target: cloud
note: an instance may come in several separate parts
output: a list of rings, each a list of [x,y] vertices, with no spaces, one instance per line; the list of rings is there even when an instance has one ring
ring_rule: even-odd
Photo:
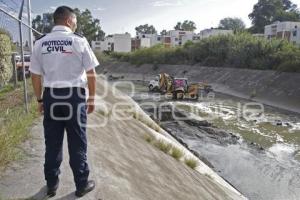
[[[157,7],[164,7],[179,6],[183,6],[183,2],[180,0],[175,1],[173,0],[174,1],[168,0],[156,0],[158,1],[153,1],[151,4],[152,6]]]

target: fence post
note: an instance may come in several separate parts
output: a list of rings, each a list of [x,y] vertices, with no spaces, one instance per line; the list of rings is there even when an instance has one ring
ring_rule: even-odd
[[[14,53],[12,54],[12,58],[13,72],[13,76],[14,88],[16,88],[17,84],[17,76],[16,61],[16,54]]]
[[[20,40],[20,44],[21,56],[23,72],[23,80],[24,96],[25,110],[27,114],[29,112],[28,103],[27,85],[26,76],[25,72],[26,73],[24,57],[23,43],[23,39],[22,24],[22,16],[24,4],[24,0],[22,2],[22,3],[19,15],[19,26]]]

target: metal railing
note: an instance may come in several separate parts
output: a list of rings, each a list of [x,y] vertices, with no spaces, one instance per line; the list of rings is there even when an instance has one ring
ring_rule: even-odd
[[[11,0],[0,0],[0,28],[6,32],[10,37],[12,41],[15,46],[15,52],[11,52],[13,69],[13,75],[12,80],[15,86],[17,85],[17,78],[22,72],[22,76],[24,95],[24,104],[26,112],[28,112],[28,93],[26,75],[28,69],[26,69],[24,56],[25,52],[30,55],[31,55],[33,47],[33,31],[38,35],[43,35],[40,32],[32,28],[31,21],[31,15],[32,13],[30,0],[23,0],[19,1]],[[21,70],[16,68],[16,55],[19,54],[20,60],[18,61],[22,63]],[[26,10],[23,8],[27,8]]]

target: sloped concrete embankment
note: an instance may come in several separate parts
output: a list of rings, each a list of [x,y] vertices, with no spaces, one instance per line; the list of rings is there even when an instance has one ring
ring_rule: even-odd
[[[215,91],[239,97],[250,99],[269,105],[300,113],[300,89],[299,85],[300,81],[300,73],[293,73],[279,72],[268,70],[255,70],[231,68],[205,67],[196,65],[192,66],[188,65],[147,65],[135,66],[128,63],[122,63],[117,62],[105,64],[99,69],[99,71],[118,76],[123,76],[129,80],[143,80],[147,81],[151,79],[156,75],[160,73],[168,73],[177,77],[185,77],[189,78],[191,82],[206,82],[212,84]]]
[[[196,170],[192,170],[183,163],[160,151],[145,141],[145,135],[151,135],[156,138],[172,144],[184,151],[186,158],[197,158],[169,135],[150,119],[132,99],[111,88],[105,80],[98,80],[98,94],[102,97],[97,100],[97,111],[89,117],[88,137],[89,141],[89,147],[88,152],[91,171],[91,178],[96,180],[97,188],[82,199],[96,200],[100,199],[107,200],[151,200],[155,199],[162,200],[187,199],[191,200],[208,199],[246,199],[240,193],[233,188],[206,165],[198,159],[199,165]],[[38,121],[31,130],[32,137],[20,147],[24,150],[24,159],[13,164],[0,176],[0,196],[4,199],[45,199],[45,189],[43,175],[43,161],[44,147],[42,121]],[[61,167],[62,172],[60,188],[57,195],[54,199],[75,199],[73,179],[68,163],[67,146],[65,142],[64,147],[64,161]]]

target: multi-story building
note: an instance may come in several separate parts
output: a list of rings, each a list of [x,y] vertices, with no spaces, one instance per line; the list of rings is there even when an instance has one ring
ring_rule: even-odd
[[[188,41],[193,41],[193,39],[194,35],[195,35],[193,31],[186,31],[176,30],[172,30],[168,32],[168,36],[170,37],[171,42],[171,46],[174,47],[183,45]]]
[[[116,34],[107,36],[103,41],[92,41],[92,49],[95,50],[107,51],[118,52],[130,52],[131,50],[131,35],[128,33],[124,33],[126,34]]]
[[[287,21],[285,22],[281,22],[277,21],[270,25],[265,26],[264,34],[265,38],[269,39],[276,38],[281,39],[285,39],[289,41],[291,41],[292,37],[292,32],[299,27],[300,27],[300,22],[291,22]]]

